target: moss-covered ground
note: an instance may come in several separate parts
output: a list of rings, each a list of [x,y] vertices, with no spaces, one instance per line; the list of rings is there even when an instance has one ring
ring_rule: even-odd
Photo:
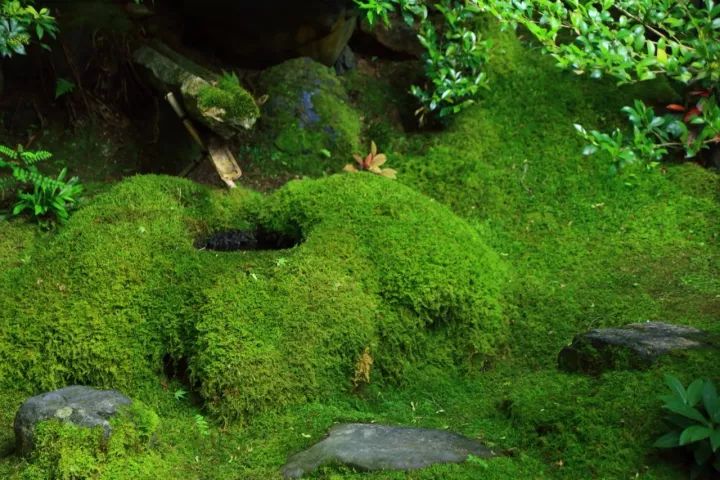
[[[502,454],[499,458],[408,473],[359,473],[329,467],[314,478],[421,479],[682,479],[689,474],[681,462],[649,447],[662,430],[660,399],[663,373],[675,373],[685,382],[700,375],[720,380],[717,350],[669,357],[646,371],[615,371],[592,377],[561,373],[556,368],[556,355],[579,331],[652,319],[690,325],[720,334],[719,175],[690,163],[611,176],[606,157],[583,157],[572,124],[606,128],[622,124],[619,109],[637,95],[649,99],[669,96],[661,84],[622,89],[558,72],[551,61],[506,34],[493,33],[492,90],[444,131],[388,140],[391,167],[399,170],[398,186],[365,174],[293,183],[269,197],[243,191],[227,197],[176,179],[141,177],[124,182],[85,206],[59,234],[43,234],[23,222],[0,223],[0,313],[4,322],[0,337],[0,478],[43,478],[44,472],[11,454],[13,413],[30,391],[78,378],[120,387],[158,412],[161,421],[150,447],[96,460],[90,468],[96,478],[273,479],[288,455],[317,441],[335,421],[373,421],[450,429],[485,441]],[[207,231],[254,222],[306,236],[304,244],[284,252],[218,254],[193,250],[192,238]],[[366,344],[377,350],[380,369],[369,385],[351,388],[353,362]],[[158,374],[166,353],[176,356],[175,376]],[[236,366],[257,360],[257,378]],[[467,272],[477,271],[477,290],[468,287]],[[426,255],[443,260],[422,270]],[[203,415],[211,424],[207,432],[195,415]],[[330,324],[337,309],[349,315]],[[267,317],[241,323],[236,320],[262,314]],[[101,290],[90,280],[99,278],[107,282]],[[481,324],[466,323],[483,311]],[[392,355],[399,351],[413,354],[400,360]]]

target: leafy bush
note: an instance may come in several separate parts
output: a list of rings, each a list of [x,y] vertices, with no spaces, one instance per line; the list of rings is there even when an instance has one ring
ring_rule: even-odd
[[[0,57],[9,57],[16,54],[24,55],[26,51],[26,46],[32,41],[33,33],[43,48],[50,48],[42,42],[46,35],[55,38],[57,31],[56,23],[48,8],[42,8],[38,10],[32,5],[33,1],[19,0],[0,0]]]
[[[671,391],[670,395],[663,396],[664,408],[670,412],[666,419],[672,429],[655,442],[655,446],[661,448],[682,448],[691,453],[694,460],[693,471],[693,477],[705,472],[710,473],[713,469],[720,473],[720,399],[713,381],[698,379],[692,382],[686,390],[680,381],[673,376],[667,374],[665,381]]]
[[[493,13],[506,25],[523,25],[557,61],[558,67],[596,78],[606,75],[613,77],[621,84],[650,80],[662,76],[684,85],[687,91],[687,105],[668,105],[669,114],[657,117],[653,110],[639,103],[624,109],[633,126],[633,135],[625,136],[618,130],[608,134],[577,129],[590,143],[584,153],[591,154],[598,150],[607,151],[613,158],[615,168],[642,160],[652,165],[671,151],[683,151],[687,158],[693,158],[700,151],[720,141],[720,111],[714,93],[720,78],[720,7],[712,0],[693,1],[619,0],[576,0],[561,2],[546,0],[528,0],[520,2],[512,0],[472,0],[484,11]]]
[[[424,57],[426,85],[412,85],[411,92],[418,100],[421,106],[416,112],[421,124],[425,123],[427,116],[431,115],[441,119],[457,113],[473,103],[482,89],[487,86],[487,75],[482,71],[488,57],[489,44],[474,31],[475,10],[464,1],[458,0],[442,0],[431,5],[442,17],[443,21],[440,27],[427,20],[428,8],[421,0],[355,0],[371,24],[379,18],[389,24],[389,13],[395,10],[400,12],[407,23],[421,22],[419,38],[426,51]]]
[[[0,144],[0,170],[9,170],[11,174],[7,177],[0,177],[0,192],[4,193],[13,188],[18,188],[16,193],[18,200],[12,208],[12,215],[18,215],[27,210],[39,220],[45,221],[49,215],[55,217],[60,223],[64,223],[69,217],[69,210],[76,202],[83,189],[77,177],[65,180],[67,169],[63,168],[57,178],[48,177],[38,170],[37,164],[51,158],[52,154],[46,151],[26,151],[19,147],[16,151]]]

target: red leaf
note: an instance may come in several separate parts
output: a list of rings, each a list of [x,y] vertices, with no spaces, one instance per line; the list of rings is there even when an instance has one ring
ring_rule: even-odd
[[[693,118],[700,115],[701,111],[698,107],[694,107],[688,111],[687,112],[684,117],[683,120],[686,122],[690,121]]]
[[[683,106],[678,104],[670,104],[666,106],[666,109],[671,111],[678,112],[685,112],[686,110],[687,109]]]
[[[690,95],[694,96],[709,97],[711,93],[710,90],[706,89],[704,89],[702,90],[691,91],[690,94]]]

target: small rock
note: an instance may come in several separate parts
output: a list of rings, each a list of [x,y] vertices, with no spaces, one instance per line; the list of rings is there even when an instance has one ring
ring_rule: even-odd
[[[31,452],[33,448],[33,437],[36,424],[54,418],[80,426],[90,428],[101,426],[105,431],[106,436],[111,434],[109,419],[117,413],[120,407],[130,404],[131,400],[119,392],[112,390],[103,391],[83,386],[71,386],[65,388],[33,397],[24,402],[16,414],[14,426],[17,450],[23,455]]]
[[[401,54],[419,58],[426,52],[419,40],[417,27],[409,26],[400,15],[393,14],[389,16],[389,27],[381,20],[376,21],[374,25],[370,25],[367,20],[360,21],[360,25],[362,32],[372,37],[383,46],[391,51]]]
[[[357,59],[354,53],[347,45],[342,51],[334,65],[335,70],[338,75],[342,75],[350,71],[355,69],[357,66]]]
[[[612,369],[624,369],[645,368],[651,364],[659,357],[667,353],[701,347],[706,345],[703,341],[706,336],[705,332],[692,327],[675,325],[659,322],[648,322],[631,324],[619,328],[596,329],[576,336],[572,344],[564,348],[558,356],[559,367],[566,371],[596,374]]]
[[[486,458],[494,456],[493,452],[479,442],[447,431],[366,424],[340,424],[330,430],[328,437],[310,448],[291,457],[282,470],[284,478],[289,479],[300,478],[327,463],[338,463],[364,470],[413,470],[440,463],[462,463],[471,455]]]

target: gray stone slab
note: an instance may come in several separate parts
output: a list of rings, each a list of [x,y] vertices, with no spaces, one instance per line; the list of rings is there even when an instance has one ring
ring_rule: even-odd
[[[14,427],[18,452],[22,454],[26,454],[33,450],[33,438],[35,425],[45,420],[56,419],[84,427],[92,428],[100,425],[108,436],[111,431],[110,418],[115,415],[122,406],[130,404],[131,400],[123,394],[114,390],[100,390],[83,386],[72,386],[33,397],[25,401],[18,411],[15,418]]]
[[[669,324],[660,322],[633,323],[619,328],[596,329],[577,335],[571,344],[563,349],[558,356],[559,368],[568,371],[594,374],[611,369],[643,368],[650,365],[661,356],[669,353],[707,346],[708,334],[693,327]]]
[[[325,439],[306,450],[291,457],[282,470],[284,478],[289,479],[299,478],[326,464],[340,464],[364,470],[414,470],[441,463],[460,463],[466,461],[469,455],[485,458],[494,456],[493,452],[478,441],[448,431],[367,424],[341,424],[332,428]]]

